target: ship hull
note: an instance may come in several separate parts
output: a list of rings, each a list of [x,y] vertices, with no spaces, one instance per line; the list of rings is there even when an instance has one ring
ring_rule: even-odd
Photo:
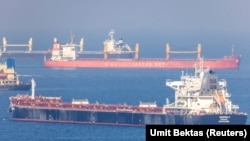
[[[1,54],[0,53],[0,57],[5,58],[10,58],[8,57],[15,58],[44,58],[45,55],[47,58],[51,58],[51,53],[47,51],[36,51],[31,52],[13,51],[8,51],[10,52],[5,52]],[[78,52],[77,54],[76,52],[77,57],[82,58],[89,58],[100,59],[104,58],[104,54],[102,53],[91,54],[87,53],[82,53]],[[118,59],[121,58],[126,59],[130,59],[134,57],[132,53],[116,53],[112,54],[109,54],[109,58],[114,58]]]
[[[23,84],[19,85],[6,85],[0,86],[0,91],[26,91],[30,90],[31,86],[31,84]]]
[[[70,61],[62,61],[64,60],[59,61],[45,60],[44,62],[44,66],[50,68],[144,68],[171,69],[182,69],[193,68],[200,65],[200,61],[193,59],[176,59],[172,60],[156,59],[141,59],[137,60],[129,59],[106,59],[108,60],[100,59],[76,59],[78,60]],[[203,65],[204,67],[208,67],[212,69],[239,69],[240,59],[239,57],[225,57],[227,58],[217,59],[207,59],[203,60]]]
[[[10,52],[3,52],[0,56],[0,57],[5,58],[10,58],[8,57],[15,58],[42,58],[46,55],[49,54],[45,52],[47,51],[40,51],[34,52],[36,51],[32,52],[16,52],[12,51],[14,52],[8,51]]]
[[[147,124],[160,124],[164,125],[169,124],[180,125],[184,125],[188,124],[197,125],[212,124],[210,125],[231,124],[246,124],[247,116],[243,114],[223,114],[193,115],[189,115],[181,114],[183,115],[156,113],[143,113],[137,112],[139,113],[124,111],[106,111],[84,110],[60,109],[51,108],[21,107],[15,106],[10,108],[10,112],[13,112],[13,118],[14,120],[46,122],[60,122],[71,123],[94,124],[99,124],[118,125],[139,126],[143,126]]]

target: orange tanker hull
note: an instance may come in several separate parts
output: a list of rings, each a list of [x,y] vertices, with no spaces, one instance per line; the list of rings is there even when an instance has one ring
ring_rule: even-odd
[[[171,60],[157,59],[141,59],[137,60],[129,59],[106,59],[108,60],[100,59],[76,59],[78,60],[73,60],[71,61],[67,60],[63,61],[63,60],[58,61],[46,60],[44,62],[44,66],[50,68],[133,68],[137,69],[138,68],[159,69],[181,69],[194,68],[195,66],[199,67],[200,63],[200,61],[195,59],[175,59]],[[234,56],[230,56],[232,57],[226,57],[219,59],[204,59],[203,61],[203,65],[204,67],[208,67],[212,69],[238,69],[239,67],[240,61],[240,57]]]

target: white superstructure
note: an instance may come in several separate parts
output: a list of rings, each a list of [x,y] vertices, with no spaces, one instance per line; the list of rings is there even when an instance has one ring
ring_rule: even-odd
[[[117,42],[114,38],[114,34],[115,32],[116,31],[112,30],[109,32],[109,36],[110,38],[104,41],[104,52],[113,53],[121,53],[125,51],[129,51],[130,52],[132,51],[128,44],[124,43],[122,38],[120,38]]]
[[[226,80],[219,80],[215,72],[214,72],[208,68],[204,69],[201,64],[201,68],[195,68],[195,72],[194,75],[190,75],[182,73],[181,77],[179,81],[175,81],[167,80],[166,83],[167,86],[175,90],[175,102],[170,104],[165,105],[166,108],[171,109],[179,110],[179,112],[184,112],[190,114],[203,114],[207,113],[214,114],[223,114],[221,113],[227,114],[231,113],[238,112],[239,106],[237,105],[233,105],[230,99],[230,94],[227,90],[227,85]]]
[[[70,43],[64,44],[66,45],[62,45],[58,43],[57,38],[54,38],[53,47],[51,53],[52,51],[51,56],[51,60],[76,60],[77,52],[82,52],[83,50],[83,39],[82,37],[79,43],[80,44],[75,44],[73,40],[74,35],[71,35],[71,39]],[[80,50],[78,51],[76,51],[77,49],[78,46]]]

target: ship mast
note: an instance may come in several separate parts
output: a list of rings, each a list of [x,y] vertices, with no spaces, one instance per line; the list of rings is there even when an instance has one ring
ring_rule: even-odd
[[[70,36],[70,44],[74,44],[74,36],[71,31]]]
[[[232,56],[234,56],[234,49],[235,45],[233,45],[232,48]]]
[[[109,34],[111,42],[112,41],[114,40],[113,36],[115,32],[114,30],[111,30]]]
[[[36,84],[33,78],[31,80],[31,99],[34,99],[35,97],[35,88]]]
[[[202,72],[204,67],[203,64],[204,66],[203,61],[203,56],[200,60],[200,69]]]

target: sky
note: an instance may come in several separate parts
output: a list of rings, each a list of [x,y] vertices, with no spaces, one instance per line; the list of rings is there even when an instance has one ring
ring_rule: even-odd
[[[128,0],[124,1],[118,0],[42,0],[1,0],[1,29],[5,29],[10,30],[14,29],[18,30],[20,29],[24,30],[51,29],[97,29],[117,28],[125,30],[142,29],[146,29],[157,30],[161,29],[184,30],[216,30],[243,31],[247,30],[250,31],[250,19],[249,15],[250,11],[249,7],[250,1],[246,0],[211,0],[207,1],[203,0],[191,0],[187,1],[181,0]]]
[[[178,46],[177,42],[186,42],[192,46],[196,45],[199,42],[205,42],[220,40],[220,36],[228,36],[228,39],[234,39],[226,45],[236,43],[240,44],[248,39],[250,32],[250,0],[171,0],[1,0],[0,17],[1,17],[0,28],[0,36],[8,36],[9,41],[18,37],[21,39],[26,37],[28,41],[29,36],[33,36],[41,40],[41,38],[46,42],[51,41],[54,36],[58,36],[66,40],[71,31],[79,38],[83,36],[88,41],[95,41],[101,44],[86,43],[93,46],[102,45],[103,39],[107,38],[108,32],[112,29],[116,30],[116,36],[122,36],[132,44],[139,42],[147,41],[153,39],[152,43],[146,43],[141,45],[154,45],[154,42],[161,42],[160,46],[163,46],[168,41],[174,45]]]

